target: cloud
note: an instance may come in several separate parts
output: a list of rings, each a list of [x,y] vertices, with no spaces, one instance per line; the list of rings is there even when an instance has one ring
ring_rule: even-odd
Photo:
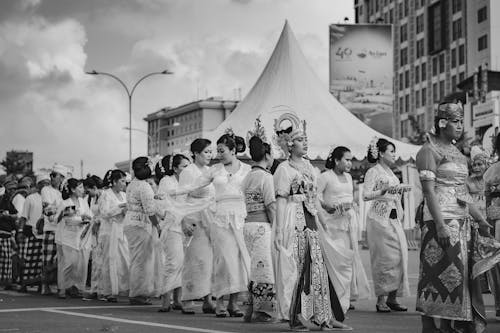
[[[340,21],[352,11],[352,0],[341,2],[326,0],[277,0],[273,1],[227,0],[200,1],[188,0],[134,0],[112,1],[90,0],[2,0],[0,4],[0,130],[2,137],[2,155],[9,149],[29,149],[35,153],[35,167],[45,167],[57,162],[78,166],[80,159],[84,160],[86,172],[102,174],[116,162],[128,159],[128,135],[122,128],[128,125],[128,104],[124,89],[109,77],[84,75],[86,70],[96,69],[116,74],[130,87],[144,74],[165,69],[173,70],[174,75],[152,77],[142,82],[133,96],[132,128],[147,129],[143,116],[166,106],[175,106],[208,96],[220,96],[230,99],[235,97],[235,89],[241,88],[244,96],[251,88],[263,68],[277,40],[285,19],[289,20],[310,64],[327,86],[328,68],[328,24]],[[135,156],[146,153],[147,135],[133,131],[133,150]]]

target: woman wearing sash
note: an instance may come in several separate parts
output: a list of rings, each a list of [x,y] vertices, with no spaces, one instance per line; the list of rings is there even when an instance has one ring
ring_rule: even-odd
[[[377,297],[376,312],[407,311],[406,307],[398,303],[397,298],[410,295],[408,277],[408,253],[407,242],[402,225],[403,213],[401,202],[401,193],[408,188],[400,186],[400,181],[390,168],[395,162],[395,147],[393,143],[383,138],[379,139],[375,137],[368,148],[368,161],[376,164],[367,171],[363,188],[365,201],[371,201],[366,220],[367,235],[375,293]]]
[[[109,170],[104,178],[104,190],[98,200],[98,209],[100,217],[100,224],[98,242],[102,255],[102,263],[98,293],[106,298],[110,302],[117,302],[118,295],[124,294],[128,294],[129,288],[129,275],[130,257],[129,253],[128,242],[124,234],[124,220],[127,209],[127,199],[124,191],[126,186],[126,177],[125,173],[118,169],[116,170]]]
[[[358,240],[358,220],[357,215],[353,208],[353,185],[352,178],[349,173],[352,163],[352,156],[349,148],[338,146],[330,153],[325,164],[326,171],[318,177],[318,195],[322,206],[324,210],[323,221],[325,228],[322,239],[325,243],[330,244],[335,251],[326,255],[326,263],[330,276],[336,276],[342,288],[336,288],[344,313],[349,309],[355,308],[349,303],[360,298],[370,298],[370,289],[367,277],[360,258]]]
[[[486,324],[481,292],[478,280],[473,280],[472,272],[475,259],[475,247],[478,243],[477,226],[470,216],[479,223],[479,227],[487,232],[488,225],[473,202],[466,185],[468,173],[467,159],[452,143],[463,135],[463,109],[460,103],[441,103],[438,107],[435,119],[435,135],[430,135],[429,140],[418,153],[416,162],[422,185],[425,201],[420,259],[420,272],[417,295],[417,309],[422,315],[422,332],[466,332],[477,333],[484,332]],[[439,318],[441,323],[439,331],[435,326],[434,318]]]
[[[62,197],[63,201],[58,209],[58,223],[55,240],[57,245],[58,261],[58,275],[57,280],[59,292],[59,298],[66,298],[66,292],[75,297],[80,297],[85,288],[86,284],[90,251],[90,223],[92,219],[92,213],[84,197],[84,187],[82,181],[73,178],[69,178],[63,187]]]
[[[172,214],[166,214],[165,219],[160,222],[161,232],[160,241],[163,254],[163,268],[161,272],[163,284],[162,297],[162,305],[158,312],[168,312],[172,309],[176,310],[180,310],[185,314],[194,314],[194,311],[184,310],[181,301],[181,297],[182,275],[184,259],[184,237],[180,222],[180,219],[176,219]],[[161,179],[158,188],[158,195],[168,195],[175,192],[179,186],[179,175],[190,163],[185,155],[178,154],[165,156],[157,165],[155,169],[155,175]],[[171,301],[173,295],[173,306],[171,306]]]
[[[189,311],[186,302],[203,298],[204,302],[202,308],[203,313],[215,313],[215,307],[212,301],[213,250],[209,234],[209,227],[206,214],[199,212],[200,213],[190,214],[184,218],[181,225],[186,238],[186,245],[184,255],[184,262],[182,274],[182,301],[185,301],[184,307],[185,311]],[[211,141],[201,138],[197,138],[191,144],[190,149],[193,156],[193,163],[185,167],[179,175],[179,187],[183,188],[193,186],[200,177],[209,170],[208,166],[212,157]],[[212,184],[189,193],[185,198],[186,202],[192,204],[202,201],[213,199],[215,195],[215,191]]]
[[[277,314],[279,319],[288,320],[292,330],[301,331],[310,329],[302,323],[306,323],[325,328],[336,328],[340,330],[351,330],[351,328],[341,323],[345,318],[335,290],[329,278],[323,258],[322,248],[319,238],[317,209],[319,205],[316,183],[316,173],[310,162],[304,158],[307,151],[307,142],[305,132],[305,122],[301,122],[294,114],[286,113],[275,121],[275,128],[278,144],[288,159],[280,163],[274,175],[274,181],[277,199],[276,208],[275,241],[276,252],[274,256],[276,261],[275,266],[277,301]],[[287,124],[292,124],[286,128],[281,128]]]
[[[250,283],[248,288],[250,295],[250,303],[244,321],[269,322],[275,317],[276,304],[274,284],[274,275],[272,259],[272,225],[275,219],[275,194],[272,174],[268,171],[273,163],[270,145],[263,141],[264,136],[263,129],[257,120],[257,129],[249,140],[249,147],[251,158],[255,162],[242,185],[245,196],[247,212],[244,229],[245,242],[251,259]]]

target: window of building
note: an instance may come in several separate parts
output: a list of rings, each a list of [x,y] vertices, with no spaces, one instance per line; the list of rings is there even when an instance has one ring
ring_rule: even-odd
[[[408,62],[408,51],[406,47],[400,50],[400,66],[403,66],[407,64]]]
[[[415,107],[418,108],[420,107],[420,93],[417,89],[417,91],[415,91]]]
[[[416,17],[416,32],[417,34],[424,31],[424,14],[422,14]]]
[[[462,72],[460,73],[459,74],[459,82],[462,82],[465,78],[465,74],[466,73]]]
[[[457,65],[456,52],[456,48],[453,48],[451,51],[451,68],[455,68]]]
[[[457,90],[456,89],[457,81],[456,83],[457,78],[456,75],[453,75],[451,78],[451,90],[453,91]]]
[[[420,81],[420,69],[418,65],[416,65],[415,68],[414,72],[415,76],[415,84],[418,84]]]
[[[482,36],[478,39],[478,51],[481,51],[487,48],[488,46],[487,34]]]
[[[399,99],[399,106],[400,114],[404,113],[404,99],[405,98],[401,97]]]
[[[444,53],[441,53],[439,56],[439,73],[444,73],[445,66],[445,62]]]
[[[424,81],[426,80],[426,64],[425,62],[421,64],[421,80]]]
[[[376,13],[379,9],[379,3],[378,2],[380,1],[376,0],[374,1],[375,3],[375,11]]]
[[[409,0],[404,0],[404,15],[405,17],[408,16],[409,12]]]
[[[409,112],[410,110],[410,101],[409,97],[411,96],[407,95],[405,97],[405,112]]]
[[[462,37],[462,19],[460,18],[456,19],[458,20],[453,21],[452,26],[452,40],[456,40]]]
[[[433,76],[437,75],[438,71],[438,59],[437,57],[433,57],[432,62],[432,72]]]
[[[452,0],[452,12],[453,14],[461,10],[462,6],[462,0]]]
[[[409,70],[406,70],[405,73],[405,88],[409,88],[410,82],[410,75]]]
[[[461,65],[465,64],[465,47],[463,44],[459,46],[458,56],[459,58],[459,65]]]
[[[399,17],[400,19],[404,17],[404,10],[403,6],[404,7],[403,3],[399,3],[398,8],[399,13]]]
[[[423,114],[421,114],[417,116],[417,121],[419,128],[421,131],[425,130],[425,115]]]
[[[441,51],[445,47],[446,41],[445,29],[447,17],[443,15],[444,11],[443,10],[446,2],[438,2],[428,8],[428,32],[429,38],[428,51],[432,54]]]
[[[439,82],[439,95],[442,99],[445,95],[445,84],[444,80],[443,80]]]
[[[426,88],[422,88],[421,93],[421,105],[424,106],[425,106],[427,102],[426,101]]]
[[[406,137],[408,132],[407,129],[408,131],[407,125],[407,121],[405,120],[403,121],[401,121],[401,137]]]
[[[400,73],[399,76],[399,90],[403,90],[404,88],[404,80],[403,73]]]
[[[389,23],[393,23],[394,21],[394,10],[391,8],[389,11]]]
[[[416,43],[416,55],[417,59],[423,56],[424,56],[424,40],[422,39],[418,39]]]
[[[487,7],[485,6],[481,8],[480,8],[477,13],[477,20],[479,24],[487,19]]]
[[[407,24],[404,24],[400,26],[400,42],[403,42],[407,40]]]
[[[439,100],[438,91],[438,85],[437,83],[433,83],[432,88],[432,92],[433,102],[435,103]]]

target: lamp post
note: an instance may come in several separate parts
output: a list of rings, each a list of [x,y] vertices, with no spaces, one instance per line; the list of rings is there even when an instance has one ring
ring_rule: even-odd
[[[153,142],[156,146],[156,140],[153,135],[151,135],[146,131],[141,129],[135,128],[131,128],[131,130],[140,132],[146,134],[148,136],[149,142]],[[130,128],[128,127],[123,127],[124,130],[126,130],[130,131]],[[157,153],[156,150],[155,153]]]
[[[114,75],[106,72],[99,72],[95,70],[86,72],[86,74],[93,75],[103,75],[108,76],[114,79],[120,83],[125,89],[128,96],[129,112],[129,127],[128,125],[129,133],[129,173],[132,174],[132,97],[136,88],[142,81],[151,76],[156,75],[164,75],[173,74],[173,72],[166,70],[159,72],[154,72],[147,74],[142,77],[133,85],[130,90],[125,83],[121,79]]]

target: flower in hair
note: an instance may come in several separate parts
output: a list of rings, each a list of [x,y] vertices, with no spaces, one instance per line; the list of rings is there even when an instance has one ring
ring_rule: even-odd
[[[378,149],[377,145],[379,138],[376,136],[374,136],[369,145],[369,152],[372,158],[374,159],[378,159]]]
[[[225,134],[233,138],[235,137],[235,135],[233,129],[229,127],[230,128],[228,128],[225,130]]]
[[[446,128],[447,124],[448,124],[448,120],[446,119],[440,119],[438,123],[438,127],[441,128]]]

